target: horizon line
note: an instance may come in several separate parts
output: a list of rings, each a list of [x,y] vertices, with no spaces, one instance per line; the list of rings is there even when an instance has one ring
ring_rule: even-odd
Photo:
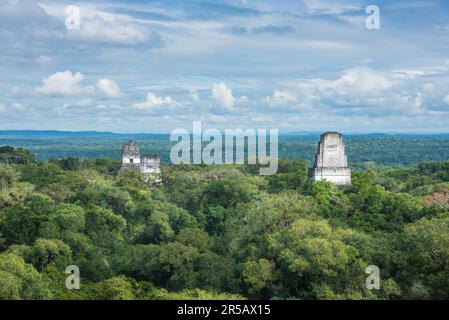
[[[315,134],[319,135],[328,132],[336,132],[341,133],[344,135],[367,135],[374,134],[397,135],[449,135],[449,131],[349,131],[327,130],[319,131],[321,130],[289,131],[279,131],[279,135],[296,135]],[[74,134],[79,133],[96,133],[100,134],[123,135],[143,135],[147,134],[160,135],[169,135],[172,133],[167,131],[143,132],[123,132],[106,130],[108,131],[94,130],[69,130],[37,129],[0,129],[0,135],[3,133],[60,133]],[[245,130],[245,128],[233,128],[236,129],[241,129]],[[220,129],[221,132],[226,129]]]

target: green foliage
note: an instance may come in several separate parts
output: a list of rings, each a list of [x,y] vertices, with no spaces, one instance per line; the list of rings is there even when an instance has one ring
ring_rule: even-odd
[[[99,207],[91,207],[86,213],[86,233],[97,246],[113,249],[119,242],[123,241],[123,231],[126,225],[126,220],[122,217],[115,214],[110,210]]]
[[[4,191],[3,190],[8,188],[15,184],[19,180],[20,174],[12,166],[3,164],[4,163],[0,163],[0,192]]]
[[[36,193],[31,193],[25,196],[23,200],[16,202],[9,207],[5,209],[5,217],[3,222],[0,226],[0,229],[5,236],[7,244],[31,244],[37,239],[40,226],[42,223],[48,220],[49,216],[54,211],[54,205],[51,199],[46,196]]]
[[[109,279],[96,283],[92,289],[95,299],[102,300],[132,300],[136,299],[133,288],[132,283],[125,277],[122,276]]]
[[[279,159],[279,172],[272,176],[258,176],[258,165],[163,165],[164,185],[150,187],[140,173],[129,171],[118,174],[118,162],[107,158],[92,159],[66,158],[37,163],[26,150],[0,147],[0,299],[245,299],[448,299],[449,285],[449,169],[448,162],[424,163],[414,168],[383,168],[370,163],[361,163],[355,171],[351,188],[339,188],[328,182],[313,182],[307,177],[309,161]],[[365,285],[365,267],[376,264],[381,270],[381,290],[369,291]],[[81,290],[67,290],[65,285],[67,265],[77,265],[81,272]],[[287,141],[283,148],[291,151],[294,146]]]
[[[153,298],[159,300],[244,300],[244,297],[234,294],[216,293],[198,289],[190,290],[185,290],[178,292],[169,292],[164,289],[160,289],[154,294]]]
[[[10,253],[0,253],[0,284],[0,299],[51,299],[53,296],[49,288],[49,281],[31,265],[26,263],[21,257]]]
[[[226,180],[222,180],[210,183],[206,188],[204,192],[204,196],[205,198],[204,203],[206,207],[212,206],[213,207],[220,206],[224,208],[235,207],[239,203],[244,203],[250,201],[257,195],[258,191],[257,185],[253,184],[247,179],[230,179]]]
[[[242,273],[245,282],[249,287],[249,291],[252,295],[257,296],[264,288],[268,288],[273,280],[274,277],[275,263],[266,259],[260,259],[257,261],[249,261],[244,264],[244,269]]]
[[[27,263],[33,264],[35,268],[39,271],[43,271],[45,267],[52,263],[57,264],[63,266],[71,260],[72,253],[70,247],[61,240],[37,239],[35,244],[31,246],[22,245],[18,245],[10,246],[8,251],[15,254],[23,257]]]
[[[290,295],[305,298],[318,298],[323,285],[336,294],[344,294],[355,289],[361,290],[365,263],[357,258],[358,252],[354,247],[345,244],[339,236],[326,221],[314,221],[303,219],[298,219],[289,227],[275,233],[269,237],[269,248],[273,257],[279,264],[286,278],[292,280],[284,284]]]
[[[242,260],[249,256],[258,256],[262,252],[266,251],[266,240],[269,235],[285,228],[292,224],[295,220],[304,217],[315,217],[318,209],[312,199],[300,195],[294,192],[289,191],[281,194],[271,195],[266,195],[252,202],[240,204],[235,211],[234,215],[228,218],[228,231],[225,236],[229,243],[229,249]]]
[[[4,147],[0,147],[0,163],[13,164],[24,164],[28,163],[35,162],[35,158],[31,152],[25,149],[21,148],[15,148],[8,146],[2,146]]]
[[[180,231],[176,238],[176,241],[185,245],[191,246],[197,248],[201,252],[203,252],[212,249],[213,241],[207,232],[202,230],[198,228],[185,228]]]
[[[401,261],[403,268],[403,277],[416,282],[412,285],[413,291],[412,296],[422,296],[422,293],[417,294],[418,286],[424,287],[427,295],[435,299],[449,299],[449,217],[444,218],[422,219],[412,224],[406,226],[400,240],[400,244],[401,252],[407,252],[414,253],[409,255],[401,254]],[[425,291],[421,289],[418,291]]]

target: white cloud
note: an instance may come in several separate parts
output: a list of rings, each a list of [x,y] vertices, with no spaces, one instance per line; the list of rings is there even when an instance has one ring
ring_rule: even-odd
[[[36,21],[41,22],[45,21],[48,18],[44,10],[39,6],[37,2],[33,1],[19,0],[14,1],[0,1],[0,22],[5,22],[11,26],[15,23],[21,26],[27,24],[31,24]]]
[[[91,19],[87,18],[82,20],[80,26],[79,30],[68,31],[68,35],[69,39],[84,41],[104,42],[117,44],[132,45],[143,43],[149,41],[151,34],[139,25],[127,22],[111,21],[106,21],[98,16]]]
[[[287,91],[275,90],[272,95],[271,97],[267,97],[265,98],[265,102],[270,106],[279,106],[286,105],[286,104],[294,102],[296,100],[296,96],[292,93]]]
[[[100,79],[97,84],[97,87],[100,92],[107,97],[112,98],[116,98],[121,96],[121,92],[120,88],[116,83],[115,81],[107,79]]]
[[[89,85],[84,86],[82,83],[86,76],[79,72],[73,73],[68,70],[61,72],[57,72],[43,79],[43,85],[34,89],[37,93],[45,95],[64,96],[92,95],[96,93],[109,98],[116,98],[121,96],[121,91],[119,86],[113,80],[105,79],[101,79],[97,82],[96,87]],[[93,103],[89,102],[89,104],[86,98],[82,101],[76,104],[80,106],[89,105]]]
[[[236,105],[241,106],[249,106],[251,104],[251,100],[246,96],[242,96],[236,100]]]
[[[314,114],[326,112],[334,114],[351,115],[357,114],[372,115],[377,117],[392,114],[414,115],[424,114],[435,105],[433,101],[437,90],[435,86],[426,80],[425,85],[412,78],[397,78],[390,72],[381,72],[365,67],[358,67],[344,72],[338,77],[334,79],[304,79],[289,81],[284,88],[275,90],[272,95],[263,99],[264,104],[281,112],[298,112]]]
[[[0,104],[0,113],[6,112],[6,107],[5,109],[4,105]]]
[[[338,79],[333,81],[323,80],[318,80],[318,89],[321,94],[325,95],[353,96],[375,96],[393,87],[394,82],[378,72],[366,67],[359,67],[347,71],[343,76]]]
[[[395,108],[400,110],[402,114],[417,114],[422,113],[424,112],[423,105],[424,100],[423,99],[422,94],[423,93],[419,92],[415,95],[417,96],[406,95],[402,95],[398,94],[392,99],[395,103]]]
[[[43,85],[35,89],[37,93],[47,95],[70,96],[85,94],[91,94],[94,92],[94,88],[91,86],[82,86],[82,82],[85,77],[84,75],[78,72],[74,73],[68,70],[62,72],[57,72],[43,79]]]
[[[358,67],[345,72],[339,77],[334,80],[322,79],[307,79],[295,80],[295,83],[290,83],[289,87],[284,89],[276,89],[271,96],[263,98],[263,102],[268,106],[287,111],[307,110],[316,112],[316,108],[325,108],[334,105],[353,107],[360,106],[378,106],[384,102],[385,94],[396,85],[396,81],[390,79],[390,77],[366,67]]]
[[[56,110],[57,114],[59,115],[63,115],[66,109],[67,109],[71,106],[70,105],[66,103],[66,104],[63,105],[58,107]]]
[[[220,83],[218,84],[213,84],[212,89],[212,98],[221,106],[227,109],[233,109],[236,100],[233,95],[231,89],[227,88],[227,87],[224,83]]]
[[[146,101],[139,103],[133,105],[133,108],[140,109],[149,109],[158,108],[166,106],[170,107],[171,106],[175,106],[179,104],[169,96],[163,97],[159,97],[154,94],[150,92],[149,92],[146,97]]]
[[[449,95],[446,95],[448,96],[444,97],[443,101],[447,104],[449,105]]]

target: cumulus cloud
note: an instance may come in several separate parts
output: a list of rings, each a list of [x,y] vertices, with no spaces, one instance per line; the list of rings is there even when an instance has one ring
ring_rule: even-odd
[[[45,41],[52,40],[54,45],[64,45],[61,41],[89,42],[89,44],[84,43],[80,45],[95,45],[95,43],[106,43],[110,45],[123,46],[143,44],[160,45],[161,41],[159,34],[148,25],[137,19],[131,19],[125,15],[118,14],[95,8],[96,4],[77,4],[81,11],[80,29],[70,30],[64,26],[66,4],[58,4],[53,2],[30,0],[0,0],[0,29],[10,31],[1,35],[11,37],[15,40],[22,40],[28,42],[31,37],[37,41]],[[39,64],[46,67],[54,60],[47,56],[41,56],[34,60]]]
[[[241,96],[241,97],[237,99],[235,104],[239,106],[250,106],[252,105],[252,101],[246,96]]]
[[[377,95],[393,87],[394,82],[378,72],[366,67],[358,67],[348,71],[341,77],[336,80],[331,81],[325,80],[317,80],[318,85],[317,89],[324,95],[354,96],[370,96]]]
[[[167,107],[172,107],[178,105],[178,103],[173,99],[170,96],[160,97],[157,96],[151,92],[148,92],[147,96],[145,101],[141,103],[137,103],[133,105],[133,108],[138,109],[151,109],[158,108],[166,106]]]
[[[42,80],[43,82],[42,86],[34,88],[36,92],[43,95],[58,96],[63,96],[67,97],[69,96],[92,95],[97,94],[109,98],[117,98],[121,96],[121,90],[115,81],[105,78],[99,79],[96,86],[86,85],[82,84],[86,76],[79,72],[74,73],[69,70],[61,72],[57,72],[48,76]],[[90,105],[91,103],[86,102],[90,99],[86,99],[76,104],[80,106]]]
[[[68,31],[67,35],[69,39],[83,41],[90,41],[111,43],[115,44],[132,45],[148,42],[151,38],[152,33],[138,24],[120,21],[107,21],[98,16],[96,16],[90,19],[88,18],[82,20],[79,30]]]
[[[57,72],[43,79],[43,85],[34,89],[37,93],[45,95],[66,96],[73,96],[85,94],[91,94],[94,92],[94,88],[91,86],[83,86],[82,82],[85,76],[79,72],[73,73],[68,70],[61,72]]]
[[[19,0],[17,1],[0,1],[0,26],[4,27],[13,28],[17,26],[22,27],[25,25],[27,26],[32,25],[36,26],[42,23],[46,23],[48,17],[44,10],[34,1]]]
[[[78,3],[82,11],[81,30],[67,30],[64,26],[64,4],[53,1],[18,0],[0,0],[0,43],[5,67],[4,74],[20,75],[24,67],[30,71],[28,78],[38,82],[30,88],[41,95],[72,96],[72,100],[51,98],[27,94],[30,85],[16,77],[12,80],[4,77],[2,86],[9,95],[2,108],[14,112],[10,99],[15,99],[26,106],[24,110],[31,110],[31,106],[38,106],[31,122],[39,121],[62,103],[71,103],[66,112],[77,119],[67,117],[60,120],[92,128],[97,123],[82,121],[87,116],[111,115],[128,119],[138,113],[141,122],[154,110],[155,118],[165,111],[172,111],[171,122],[195,114],[199,117],[207,112],[210,118],[244,122],[249,120],[280,124],[285,121],[312,127],[332,126],[339,119],[349,119],[351,129],[365,126],[358,117],[378,123],[392,115],[406,119],[432,111],[443,113],[449,118],[448,65],[431,68],[431,60],[442,64],[447,58],[447,52],[439,44],[445,33],[436,31],[435,37],[428,38],[419,18],[406,20],[418,40],[414,42],[398,28],[404,23],[401,19],[391,19],[393,33],[373,33],[367,39],[364,24],[366,17],[362,0],[309,0],[261,1],[234,1],[233,5],[258,9],[252,15],[235,16],[230,7],[218,8],[211,18],[209,0],[194,12],[178,9],[180,4],[162,3],[156,10],[173,18],[160,20],[145,15],[152,7],[140,12],[122,11],[130,5],[120,0],[113,8],[100,2]],[[51,71],[68,71],[36,77],[43,66],[64,64],[68,67]],[[132,99],[123,103],[136,109],[125,108],[111,109],[109,98],[120,97]],[[168,41],[162,50],[145,50],[159,34]],[[105,75],[118,64],[125,66],[124,73],[109,81]],[[141,83],[151,83],[151,94],[146,90],[137,101],[131,94],[142,90]],[[117,131],[135,129],[136,122],[124,120],[123,126],[116,126]],[[421,47],[433,47],[431,59],[424,59]],[[434,4],[432,13],[442,14],[444,5]],[[172,69],[181,55],[185,61],[181,68]],[[427,124],[430,128],[437,121],[442,123],[444,117],[436,117]],[[87,60],[79,57],[86,52],[98,52]],[[374,66],[380,69],[354,68],[359,65]],[[232,88],[222,80],[232,76]],[[229,35],[230,29],[244,37]],[[21,90],[8,90],[15,83]],[[387,61],[379,58],[383,54],[391,58]],[[183,108],[175,108],[177,102],[182,102]],[[152,73],[133,71],[150,69]],[[171,126],[167,119],[161,126]],[[90,108],[77,112],[77,107]],[[296,41],[287,38],[296,34]],[[300,75],[301,79],[291,79],[295,75]],[[90,73],[100,75],[91,79]],[[395,119],[393,126],[401,126]],[[271,41],[260,41],[269,36]],[[171,90],[179,86],[184,90]],[[211,59],[203,60],[208,53]],[[44,76],[47,83],[39,81]],[[405,47],[408,55],[402,55]],[[242,98],[243,93],[251,99]]]
[[[270,106],[281,106],[296,101],[296,96],[292,93],[288,91],[275,90],[272,95],[273,96],[267,97],[265,98],[265,102]]]
[[[384,94],[395,86],[396,82],[386,75],[366,67],[358,67],[344,72],[341,76],[333,80],[325,79],[305,79],[294,85],[293,88],[275,90],[272,95],[264,99],[265,104],[271,107],[285,107],[289,110],[305,109],[307,107],[325,105],[342,105],[351,107],[362,105],[374,105],[384,98]]]
[[[101,94],[102,94],[107,97],[112,98],[116,98],[121,96],[121,92],[120,88],[116,83],[115,81],[107,79],[100,79],[97,84],[97,88]]]
[[[423,105],[424,99],[423,101],[422,93],[418,92],[415,96],[406,94],[400,95],[402,94],[395,94],[392,99],[394,103],[393,110],[391,111],[398,111],[403,114],[421,114],[424,112]]]
[[[234,108],[235,102],[236,100],[232,93],[232,90],[228,88],[227,87],[224,83],[220,83],[218,84],[213,84],[212,89],[212,98],[221,106],[225,108],[230,110]]]
[[[5,113],[9,111],[20,112],[25,110],[27,106],[21,103],[15,102],[11,102],[13,103],[8,104],[8,106],[3,105],[5,104],[0,104],[0,113]]]
[[[312,114],[322,112],[352,116],[356,114],[362,114],[376,117],[394,114],[413,115],[426,114],[433,108],[438,110],[438,105],[433,104],[432,98],[435,102],[434,85],[430,86],[427,78],[424,86],[417,78],[396,78],[392,72],[381,72],[365,67],[357,67],[344,72],[338,77],[334,79],[324,79],[318,78],[295,80],[295,84],[290,82],[286,88],[275,90],[272,95],[263,99],[264,104],[269,107],[274,107],[281,112],[308,112]]]

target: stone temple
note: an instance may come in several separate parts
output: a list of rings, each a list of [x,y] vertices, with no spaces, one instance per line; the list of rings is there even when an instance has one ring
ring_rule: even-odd
[[[138,171],[145,174],[149,178],[153,181],[159,183],[161,182],[160,157],[157,155],[141,155],[138,146],[136,142],[132,141],[129,141],[124,144],[122,151],[122,162],[120,172],[122,172],[129,169]]]
[[[342,134],[335,132],[327,132],[322,134],[318,146],[318,150],[315,159],[314,167],[310,169],[309,173],[310,177],[316,181],[327,180],[332,182],[340,186],[347,186],[351,185],[351,171],[348,166],[347,157],[345,154],[345,147]]]

